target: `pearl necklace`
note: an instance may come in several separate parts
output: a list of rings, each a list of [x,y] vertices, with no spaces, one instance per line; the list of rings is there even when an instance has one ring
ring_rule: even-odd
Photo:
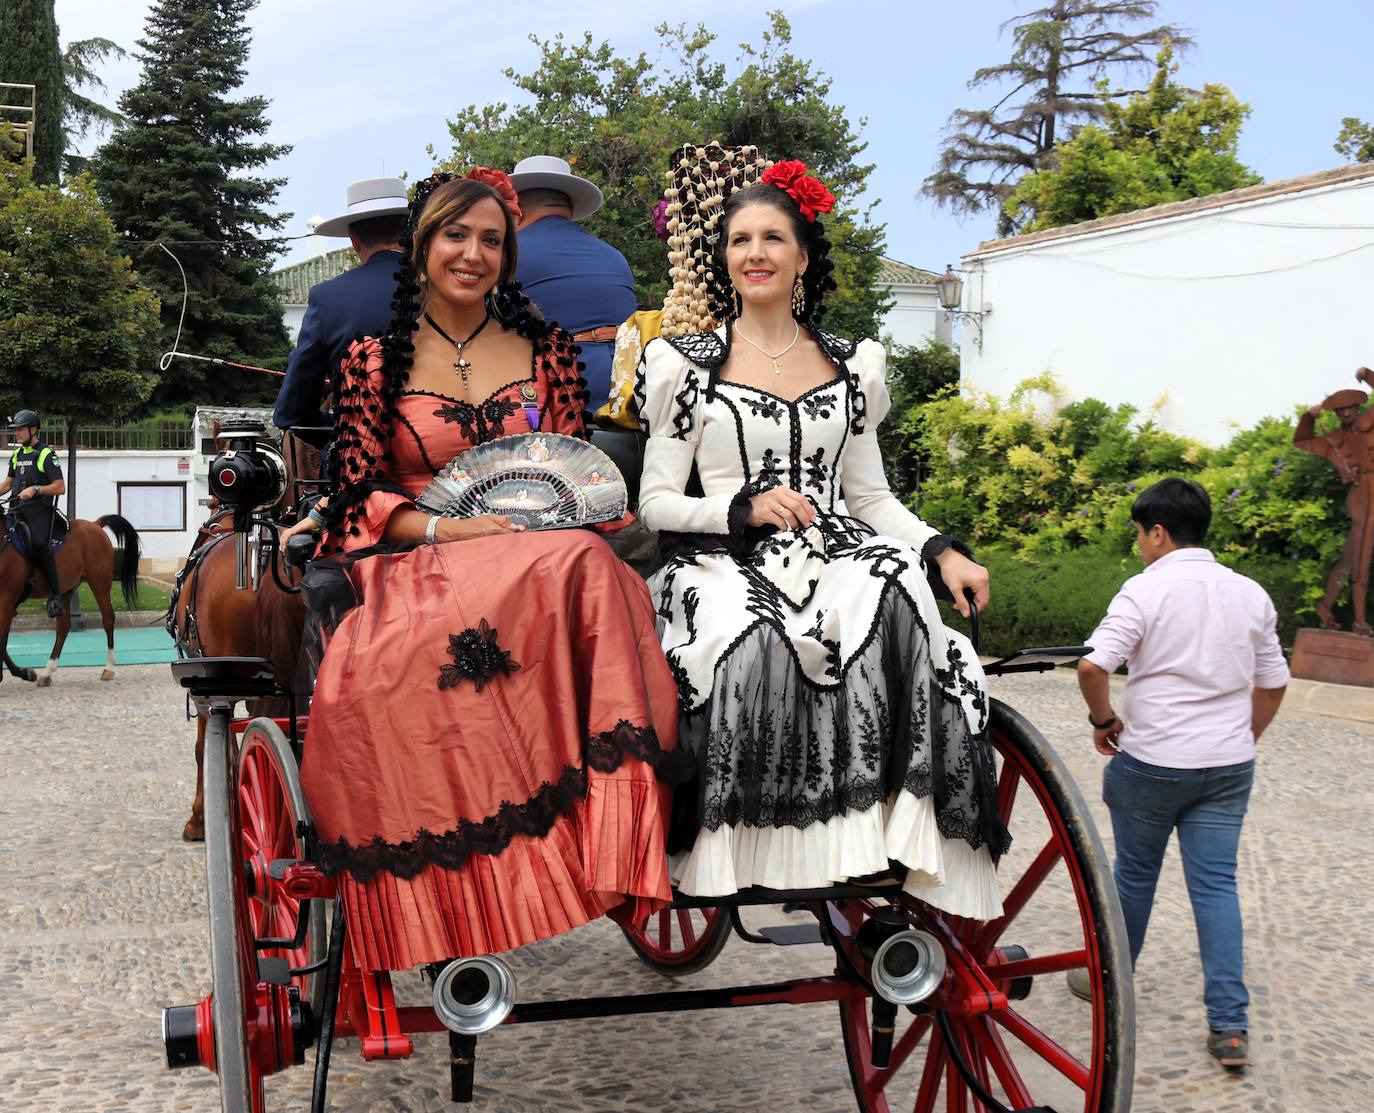
[[[770,353],[740,330],[737,323],[733,333],[744,340],[771,361],[771,369],[774,375],[781,375],[779,360],[791,350],[799,340],[800,332],[800,324],[794,322],[794,337],[782,350],[776,353]]]

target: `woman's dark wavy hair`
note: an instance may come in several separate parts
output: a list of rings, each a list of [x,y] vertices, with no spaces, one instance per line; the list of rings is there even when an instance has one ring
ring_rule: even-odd
[[[325,514],[325,535],[360,534],[357,524],[368,494],[381,490],[410,494],[386,478],[384,465],[391,461],[390,438],[396,420],[398,401],[407,383],[415,349],[412,338],[424,306],[421,277],[430,241],[444,226],[486,197],[496,201],[507,218],[502,270],[498,283],[488,296],[488,309],[500,326],[538,344],[547,339],[550,329],[514,279],[517,254],[514,220],[498,192],[485,182],[439,172],[417,184],[410,206],[392,303],[393,319],[382,339],[382,382],[379,404],[353,405],[335,378],[336,420],[334,448],[330,455],[329,477],[334,493]],[[364,433],[376,437],[381,452],[360,455]]]
[[[712,262],[706,281],[708,305],[712,316],[722,321],[736,316],[735,292],[729,277],[726,256],[729,228],[734,216],[743,208],[752,204],[768,204],[787,215],[797,241],[807,254],[808,264],[802,276],[805,304],[803,311],[797,318],[802,325],[818,324],[822,316],[825,296],[836,289],[833,273],[834,265],[829,257],[831,245],[825,236],[821,220],[808,221],[791,195],[773,184],[759,182],[731,194],[723,206],[720,232],[713,247]]]

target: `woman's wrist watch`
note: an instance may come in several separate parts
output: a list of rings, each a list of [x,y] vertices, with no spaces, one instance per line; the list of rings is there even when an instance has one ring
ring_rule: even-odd
[[[432,545],[436,543],[436,532],[442,517],[436,515],[429,518],[425,531],[424,538],[426,544]]]

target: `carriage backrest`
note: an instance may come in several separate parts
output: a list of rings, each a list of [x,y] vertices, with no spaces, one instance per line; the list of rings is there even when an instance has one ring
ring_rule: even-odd
[[[628,509],[633,512],[637,507],[646,437],[642,432],[618,427],[611,428],[595,427],[591,433],[591,443],[610,457],[620,471],[625,480],[628,498]]]

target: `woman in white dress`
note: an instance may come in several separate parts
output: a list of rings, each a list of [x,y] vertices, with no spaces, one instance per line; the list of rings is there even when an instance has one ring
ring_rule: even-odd
[[[779,163],[726,201],[716,242],[703,272],[713,312],[723,328],[650,342],[635,385],[641,418],[648,432],[638,514],[661,535],[667,563],[652,580],[663,646],[677,680],[681,706],[681,745],[697,758],[698,780],[675,801],[675,880],[683,893],[716,897],[753,885],[782,889],[811,888],[905,866],[907,891],[953,914],[989,920],[1001,912],[994,862],[1010,841],[996,813],[993,755],[986,738],[985,678],[968,641],[942,625],[934,591],[949,592],[962,612],[966,587],[981,607],[988,598],[988,575],[963,545],[921,521],[892,495],[884,475],[875,431],[889,409],[884,348],[870,339],[856,344],[816,328],[822,299],[835,285],[819,214],[834,206],[826,188],[795,161]]]

